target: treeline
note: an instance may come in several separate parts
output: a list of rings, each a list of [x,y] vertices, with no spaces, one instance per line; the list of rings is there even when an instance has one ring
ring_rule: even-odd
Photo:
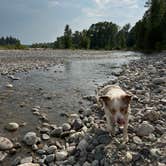
[[[21,45],[20,40],[19,40],[15,38],[10,36],[11,37],[1,37],[0,40],[0,44],[1,46],[12,45]]]
[[[145,50],[162,50],[166,49],[166,0],[149,0],[145,3],[147,4],[144,6],[148,8],[143,17],[142,20],[138,21],[134,27],[131,30],[129,34],[129,41],[128,46],[136,49]]]
[[[57,49],[103,49],[107,50],[118,49],[131,49],[149,51],[166,49],[166,0],[148,0],[144,6],[148,8],[142,19],[137,22],[134,27],[130,28],[130,24],[127,24],[123,27],[118,26],[118,25],[111,22],[101,22],[94,24],[92,24],[88,30],[84,30],[80,32],[75,30],[74,34],[68,24],[65,27],[63,36],[57,38],[56,42],[50,43],[45,43],[33,44],[32,47],[52,48]]]
[[[98,22],[100,23],[92,24],[88,30],[84,30],[80,32],[75,30],[74,34],[69,26],[70,25],[66,25],[64,31],[64,35],[60,37],[58,37],[56,41],[52,43],[36,43],[31,46],[34,48],[38,47],[42,48],[46,48],[63,49],[104,49],[108,50],[115,49],[123,49],[127,47],[127,37],[129,33],[130,25],[131,24],[126,24],[125,26],[121,28],[117,25],[111,22]]]
[[[21,44],[20,40],[11,36],[7,37],[9,36],[5,37],[1,37],[0,40],[0,49],[23,49],[27,48],[27,47]]]

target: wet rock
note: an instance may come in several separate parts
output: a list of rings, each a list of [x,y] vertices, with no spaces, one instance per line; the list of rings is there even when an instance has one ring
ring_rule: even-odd
[[[13,88],[13,85],[9,83],[7,83],[6,86],[8,88]]]
[[[164,77],[161,77],[153,79],[153,83],[158,85],[166,83],[166,78]]]
[[[0,162],[1,162],[6,158],[7,154],[6,152],[0,151]]]
[[[77,149],[79,149],[81,151],[86,151],[86,149],[88,146],[88,142],[84,139],[82,139],[79,143],[77,147]]]
[[[136,132],[138,136],[147,136],[154,131],[154,127],[146,121],[142,122],[142,124],[140,126],[139,125],[137,131]]]
[[[32,163],[32,159],[33,160],[31,156],[27,157],[26,157],[22,159],[21,159],[20,163],[21,161],[21,164],[28,163]]]
[[[42,134],[42,139],[45,140],[49,140],[50,138],[51,137],[47,134]]]
[[[69,155],[73,154],[75,152],[76,146],[74,145],[67,147],[67,151]]]
[[[156,157],[161,156],[161,152],[160,149],[155,148],[151,148],[153,149],[150,149],[150,152],[152,156]]]
[[[51,136],[60,137],[60,135],[61,135],[63,131],[62,127],[55,127],[51,132]]]
[[[24,142],[28,145],[32,145],[36,143],[37,141],[37,137],[35,132],[30,132],[26,133],[23,139]]]
[[[50,163],[54,161],[55,159],[55,154],[50,154],[49,156],[48,154],[45,160],[45,163]]]
[[[162,143],[165,143],[166,145],[166,133],[164,133],[159,139],[158,141]]]
[[[17,123],[13,122],[9,123],[5,126],[5,130],[6,129],[9,131],[16,131],[19,127],[19,125]]]
[[[142,141],[138,136],[134,136],[133,138],[133,142],[139,145],[143,144],[142,143]]]
[[[13,144],[9,139],[4,137],[0,137],[0,150],[8,150],[13,148]]]
[[[91,164],[90,163],[86,161],[83,165],[84,166],[91,166]]]
[[[63,131],[69,131],[71,129],[71,125],[69,123],[65,123],[62,125]]]
[[[49,146],[46,151],[48,155],[49,154],[52,154],[56,152],[57,150],[57,146],[53,145],[51,146]]]
[[[19,166],[41,166],[39,164],[35,163],[26,163],[18,165]]]
[[[47,135],[50,131],[51,130],[45,127],[43,127],[40,129],[40,133],[47,133]]]
[[[99,166],[99,161],[98,160],[94,160],[92,163],[92,166]]]
[[[7,77],[13,80],[19,80],[21,78],[17,77],[13,76],[15,75],[10,75]]]
[[[132,160],[132,156],[131,152],[126,152],[125,159],[126,162],[131,162]]]
[[[63,112],[59,114],[61,115],[59,116],[66,117],[68,118],[69,116],[69,114],[65,112]]]
[[[81,119],[75,119],[72,125],[73,129],[77,131],[81,129],[83,127],[83,123],[82,123]]]
[[[80,118],[79,117],[79,115],[77,114],[70,114],[70,119],[73,120]]]
[[[156,111],[152,110],[147,110],[145,114],[144,115],[144,119],[147,120],[154,122],[155,121],[159,119],[160,117],[160,113]]]
[[[46,150],[42,149],[40,149],[36,151],[37,154],[42,155],[46,154]]]
[[[56,160],[58,161],[65,160],[66,159],[68,154],[67,151],[58,151],[60,152],[56,152]]]

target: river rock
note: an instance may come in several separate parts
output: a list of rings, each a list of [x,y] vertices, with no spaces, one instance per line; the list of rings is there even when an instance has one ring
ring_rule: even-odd
[[[84,139],[82,139],[79,143],[77,147],[77,149],[79,149],[81,151],[86,151],[86,149],[88,146],[88,142]]]
[[[6,158],[7,154],[6,152],[0,151],[0,162],[1,162]]]
[[[32,145],[36,143],[37,141],[37,137],[35,132],[30,132],[26,133],[23,139],[24,142],[28,145]]]
[[[62,133],[63,131],[62,127],[55,127],[51,132],[51,136],[59,137]]]
[[[164,77],[161,77],[153,79],[153,83],[158,85],[159,83],[159,85],[162,84],[166,83],[166,78]]]
[[[77,131],[81,129],[83,127],[83,123],[82,123],[81,119],[75,119],[72,125],[73,129]]]
[[[69,123],[65,123],[62,125],[63,131],[69,131],[71,129],[71,125]]]
[[[8,150],[13,148],[13,144],[9,139],[4,137],[0,137],[0,150]]]
[[[159,119],[160,117],[160,113],[156,111],[152,110],[147,110],[145,114],[144,115],[144,119],[147,120],[154,122],[155,121]]]
[[[138,136],[147,136],[154,131],[154,127],[146,121],[143,121],[141,125],[139,126],[138,127],[138,128],[136,132]]]
[[[65,150],[57,152],[56,153],[56,160],[58,161],[65,160],[66,159],[68,154],[67,151],[63,151]]]
[[[51,137],[47,134],[42,134],[42,139],[45,140],[49,140],[50,138]]]
[[[48,155],[49,154],[52,154],[56,152],[57,148],[57,146],[53,145],[51,146],[49,146],[46,151]]]
[[[132,156],[131,152],[126,152],[125,159],[126,162],[131,162],[132,160]]]
[[[5,130],[6,129],[9,131],[16,131],[19,127],[19,125],[17,123],[13,122],[9,123],[5,126]]]
[[[6,86],[8,88],[13,88],[13,85],[9,83],[7,83]]]
[[[28,163],[32,163],[32,159],[33,161],[32,156],[28,156],[30,157],[26,157],[22,159],[21,158],[21,162],[20,160],[21,164]]]
[[[39,164],[35,163],[26,163],[18,165],[19,166],[41,166]]]
[[[54,161],[55,159],[55,154],[50,154],[49,156],[48,154],[45,160],[46,163],[50,163]]]
[[[142,144],[142,140],[137,136],[134,136],[133,138],[133,142],[139,145]]]

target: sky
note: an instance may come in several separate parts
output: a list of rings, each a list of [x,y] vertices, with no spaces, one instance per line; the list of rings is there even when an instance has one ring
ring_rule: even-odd
[[[0,0],[0,36],[11,36],[19,38],[23,44],[29,44],[39,42],[50,42],[55,41],[57,37],[63,35],[64,28],[66,24],[69,24],[73,32],[76,30],[80,31],[84,29],[88,29],[92,23],[96,23],[100,21],[111,21],[121,26],[125,25],[127,23],[133,25],[140,19],[141,19],[146,9],[144,6],[146,0]]]

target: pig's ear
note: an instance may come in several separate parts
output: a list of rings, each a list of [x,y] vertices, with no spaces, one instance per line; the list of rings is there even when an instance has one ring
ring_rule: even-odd
[[[108,96],[103,96],[99,97],[99,100],[104,102],[107,107],[108,104],[111,100],[112,99]]]
[[[122,95],[122,99],[125,103],[129,104],[131,100],[132,96],[133,95],[127,94],[123,96]]]

